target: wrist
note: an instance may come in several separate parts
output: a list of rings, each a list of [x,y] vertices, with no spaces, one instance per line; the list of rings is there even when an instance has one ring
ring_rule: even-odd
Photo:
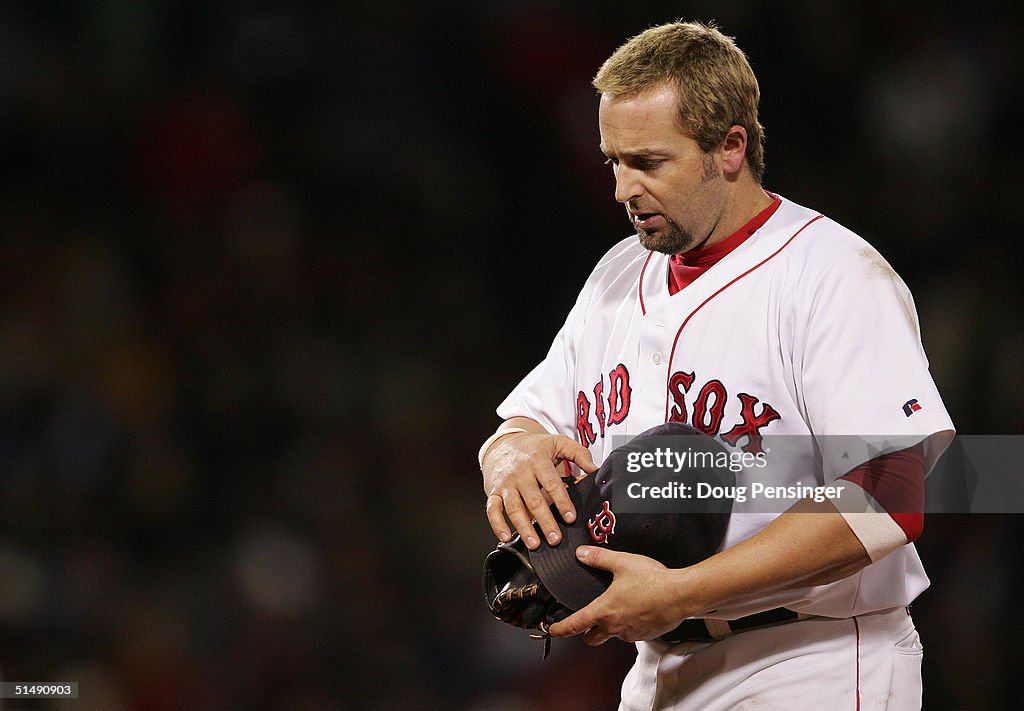
[[[494,444],[500,439],[506,436],[519,433],[529,433],[529,431],[520,427],[508,427],[497,431],[485,440],[481,446],[478,455],[478,462],[481,470],[483,466],[483,461],[487,453]]]
[[[698,565],[686,568],[670,570],[670,588],[673,592],[672,598],[674,614],[681,620],[691,618],[699,618],[713,614],[718,605],[711,597],[706,577]]]

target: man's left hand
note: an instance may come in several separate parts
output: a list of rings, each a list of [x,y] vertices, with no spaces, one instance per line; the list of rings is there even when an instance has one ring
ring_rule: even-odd
[[[628,642],[653,639],[675,628],[689,613],[681,602],[678,575],[681,571],[669,569],[652,558],[593,546],[581,546],[576,550],[577,558],[586,565],[613,573],[613,581],[607,590],[587,606],[549,628],[553,637],[565,637],[582,634],[587,645],[597,646],[613,636]]]

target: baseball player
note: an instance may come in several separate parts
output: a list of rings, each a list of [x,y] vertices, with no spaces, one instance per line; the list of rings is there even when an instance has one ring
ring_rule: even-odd
[[[636,234],[611,247],[589,277],[545,358],[497,408],[504,422],[480,449],[487,517],[498,539],[508,541],[514,528],[531,549],[560,542],[550,502],[568,523],[577,515],[560,480],[566,464],[591,473],[614,447],[613,440],[669,421],[686,422],[737,451],[759,452],[769,436],[793,437],[785,474],[792,485],[840,483],[841,496],[797,499],[784,511],[732,514],[721,551],[691,568],[670,569],[644,556],[585,546],[576,549],[580,562],[613,573],[613,583],[595,601],[549,629],[557,637],[581,634],[592,645],[614,636],[637,643],[638,656],[622,687],[621,709],[920,709],[922,646],[906,606],[929,584],[912,542],[923,530],[923,478],[952,438],[953,426],[928,371],[912,297],[899,277],[871,245],[827,217],[765,190],[758,84],[742,51],[717,29],[697,23],[675,23],[646,30],[619,48],[598,71],[600,146],[615,176],[615,199],[623,204]],[[690,637],[672,645],[656,638],[688,619]],[[838,435],[857,437],[854,447]]]

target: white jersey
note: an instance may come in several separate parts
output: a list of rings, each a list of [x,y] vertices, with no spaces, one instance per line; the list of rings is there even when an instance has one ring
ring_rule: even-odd
[[[545,358],[496,410],[503,419],[524,415],[587,446],[598,465],[615,445],[613,435],[634,435],[668,420],[684,421],[736,448],[755,449],[765,436],[800,435],[806,444],[790,469],[792,484],[828,484],[871,457],[870,451],[838,450],[825,435],[883,436],[913,442],[954,429],[928,370],[911,293],[885,260],[863,239],[822,215],[783,199],[778,209],[758,231],[674,296],[668,290],[669,256],[646,250],[634,235],[618,243],[598,262]],[[841,618],[908,605],[929,583],[913,544],[908,544],[850,577],[835,583],[776,594],[752,604],[717,611],[716,616],[731,618],[782,605],[800,613]],[[732,515],[723,547],[733,546],[767,525],[778,513],[739,513]],[[928,453],[929,466],[942,449]]]

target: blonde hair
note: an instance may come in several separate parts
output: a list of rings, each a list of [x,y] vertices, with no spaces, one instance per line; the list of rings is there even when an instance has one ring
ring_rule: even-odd
[[[753,177],[760,184],[764,171],[764,131],[758,120],[759,88],[756,78],[744,54],[732,40],[713,26],[692,22],[677,22],[651,28],[630,39],[613,53],[599,69],[592,83],[599,92],[613,98],[632,98],[648,90],[668,84],[675,86],[679,95],[678,120],[681,128],[696,141],[703,151],[709,152],[723,141],[730,127],[737,124],[747,131],[746,159]]]

